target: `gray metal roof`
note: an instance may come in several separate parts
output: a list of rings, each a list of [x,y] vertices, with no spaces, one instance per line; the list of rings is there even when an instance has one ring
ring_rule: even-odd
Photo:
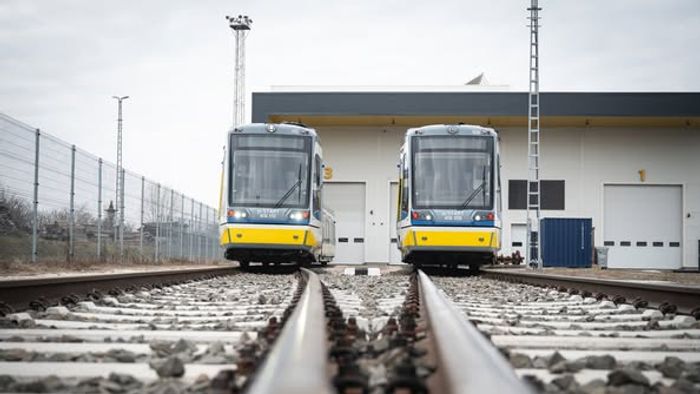
[[[252,113],[252,122],[264,122],[272,115],[351,116],[391,115],[396,116],[448,115],[471,116],[527,116],[527,93],[522,92],[319,92],[253,92]],[[541,95],[541,116],[628,117],[700,117],[700,93],[659,93],[545,92]]]

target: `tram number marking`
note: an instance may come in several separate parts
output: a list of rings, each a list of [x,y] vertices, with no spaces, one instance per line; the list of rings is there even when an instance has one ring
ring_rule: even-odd
[[[270,210],[261,210],[263,211],[258,211],[260,212],[256,215],[260,218],[267,219],[274,218],[277,216],[276,213]]]
[[[324,174],[323,176],[324,180],[328,180],[332,179],[333,175],[333,168],[328,166],[327,165],[324,169]]]

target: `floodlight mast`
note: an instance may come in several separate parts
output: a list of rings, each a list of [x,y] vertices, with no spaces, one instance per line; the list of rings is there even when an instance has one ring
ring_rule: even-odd
[[[119,214],[119,219],[116,225],[115,240],[119,242],[119,254],[121,260],[124,254],[124,245],[123,241],[124,225],[124,174],[123,165],[122,142],[122,102],[130,97],[128,96],[111,96],[118,101],[117,137],[117,157],[115,201]]]
[[[234,104],[233,127],[237,127],[244,122],[245,110],[245,39],[250,31],[253,21],[247,16],[239,15],[235,17],[226,16],[230,28],[234,31],[236,51],[235,56],[234,96]]]
[[[538,5],[538,0],[531,0],[531,5],[527,10],[531,12],[529,16],[530,40],[529,79],[528,112],[528,171],[526,211],[527,217],[527,235],[526,264],[533,268],[542,269],[540,229],[541,192],[540,175],[540,118],[538,38],[539,18],[539,13],[541,9]]]

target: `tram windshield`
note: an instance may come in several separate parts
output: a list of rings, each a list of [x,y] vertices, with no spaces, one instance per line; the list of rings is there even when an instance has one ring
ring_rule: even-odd
[[[231,206],[269,207],[276,208],[303,208],[308,206],[311,150],[311,138],[306,136],[284,135],[232,135],[231,140],[230,195],[229,202]]]
[[[413,138],[413,207],[420,209],[432,208],[439,209],[491,209],[493,205],[493,139],[489,137],[475,136],[421,136]]]

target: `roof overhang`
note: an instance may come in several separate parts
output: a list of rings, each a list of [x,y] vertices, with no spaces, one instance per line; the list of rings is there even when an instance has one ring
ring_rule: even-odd
[[[365,126],[389,127],[394,126],[417,127],[430,124],[472,124],[493,127],[527,127],[527,117],[505,116],[488,117],[484,116],[405,116],[375,115],[371,116],[361,115],[352,116],[348,115],[337,116],[296,114],[272,114],[264,121],[270,123],[297,122],[313,127],[336,126],[360,127]],[[604,117],[558,116],[542,116],[541,121],[541,127],[700,127],[700,117],[616,117],[608,116]]]
[[[400,126],[411,127],[440,123],[456,123],[476,124],[495,127],[527,127],[527,93],[512,92],[357,92],[272,92],[253,94],[253,122],[276,122],[291,121],[303,123],[313,127],[330,126]],[[700,127],[700,93],[541,93],[541,127]]]

